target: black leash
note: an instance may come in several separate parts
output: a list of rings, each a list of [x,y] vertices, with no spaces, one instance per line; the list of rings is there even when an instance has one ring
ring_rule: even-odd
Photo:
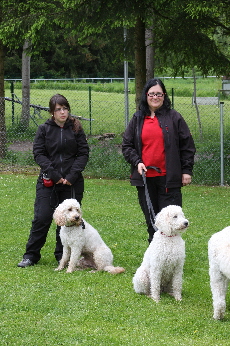
[[[59,200],[58,195],[56,189],[56,184],[54,184],[51,195],[50,196],[50,205],[54,208],[56,208],[59,204]],[[72,184],[71,186],[71,193],[70,198],[76,199],[74,186]]]
[[[148,207],[149,213],[151,224],[154,230],[156,231],[158,230],[155,224],[154,220],[156,216],[150,199],[148,190],[147,186],[146,177],[143,169],[142,171],[142,176],[144,184],[145,190],[146,202]],[[145,168],[150,169],[154,169],[159,173],[161,173],[161,171],[158,167],[152,166],[148,166]]]

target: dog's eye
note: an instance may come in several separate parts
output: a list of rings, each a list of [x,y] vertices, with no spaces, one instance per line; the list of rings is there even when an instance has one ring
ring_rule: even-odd
[[[71,206],[68,210],[68,211],[72,211],[72,207]]]
[[[177,215],[174,215],[173,218],[177,218]]]

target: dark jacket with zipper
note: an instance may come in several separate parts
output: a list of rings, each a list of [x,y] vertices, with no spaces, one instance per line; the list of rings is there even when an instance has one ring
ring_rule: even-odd
[[[73,186],[78,178],[82,177],[82,172],[87,164],[89,153],[89,148],[84,131],[81,128],[77,133],[73,131],[73,123],[69,119],[65,122],[63,127],[58,126],[51,118],[38,127],[33,146],[33,153],[35,161],[41,168],[41,174],[46,173],[50,179],[57,183],[62,178],[67,179]]]
[[[176,111],[172,109],[168,110],[166,108],[162,107],[155,112],[156,115],[163,133],[165,151],[166,167],[166,188],[182,187],[182,174],[187,174],[192,175],[192,171],[194,163],[195,145],[189,129],[183,117]],[[141,136],[144,120],[144,116],[141,111],[137,111],[133,116],[123,136],[122,152],[126,161],[131,164],[131,185],[136,186],[143,186],[143,181],[142,177],[137,170],[137,165],[142,162],[142,145]]]

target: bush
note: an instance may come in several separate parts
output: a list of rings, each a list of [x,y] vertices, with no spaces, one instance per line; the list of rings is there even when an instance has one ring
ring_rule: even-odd
[[[127,179],[129,175],[130,167],[125,161],[121,152],[121,145],[117,144],[110,140],[109,142],[105,141],[96,143],[90,145],[90,157],[87,166],[85,170],[85,175],[96,178],[124,179]]]

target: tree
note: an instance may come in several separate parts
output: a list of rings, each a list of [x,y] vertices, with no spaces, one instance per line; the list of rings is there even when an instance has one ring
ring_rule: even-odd
[[[30,113],[30,55],[32,52],[32,48],[31,41],[37,48],[37,50],[41,49],[41,44],[43,45],[46,39],[51,37],[54,35],[55,31],[46,31],[44,25],[42,28],[43,20],[42,22],[43,17],[37,17],[37,10],[44,10],[45,3],[36,3],[36,6],[31,6],[32,1],[26,1],[21,0],[17,1],[13,0],[2,0],[2,9],[4,13],[4,23],[0,22],[1,29],[0,36],[7,46],[11,48],[17,48],[23,45],[22,62],[22,110],[20,122],[21,128],[22,130],[26,130],[29,125]],[[54,10],[56,1],[49,3],[49,9]],[[40,34],[35,39],[35,35],[41,27]],[[3,73],[3,84],[4,82],[4,71]]]
[[[134,49],[135,55],[135,81],[136,99],[136,103],[137,107],[138,107],[144,83],[145,83],[146,79],[146,56],[145,39],[143,39],[145,36],[145,25],[142,19],[139,17],[136,22],[135,29],[134,41],[135,43]]]
[[[22,110],[20,122],[20,125],[23,130],[27,129],[29,125],[30,115],[30,57],[27,52],[29,48],[30,44],[29,40],[27,38],[24,43],[23,47],[22,58]]]
[[[151,28],[146,28],[145,33],[145,38],[146,56],[146,80],[148,80],[154,77],[154,58],[155,60],[154,53],[154,39],[153,26],[149,27]]]
[[[5,157],[6,149],[6,134],[5,115],[5,105],[4,78],[4,48],[2,40],[0,38],[0,157],[3,158]],[[2,20],[2,15],[1,6],[0,4],[0,24]]]
[[[73,11],[73,16],[69,18],[69,24],[72,29],[73,35],[77,35],[80,29],[83,36],[91,32],[101,32],[108,27],[120,27],[125,25],[128,28],[134,28],[133,46],[135,53],[135,65],[136,99],[137,105],[140,98],[141,91],[146,81],[146,52],[143,48],[143,43],[145,40],[145,32],[154,24],[154,60],[155,68],[162,71],[169,66],[173,70],[173,75],[184,74],[187,69],[192,69],[194,66],[206,75],[210,70],[219,75],[229,69],[230,57],[224,54],[219,48],[214,36],[215,31],[219,28],[229,33],[229,23],[226,19],[229,8],[226,1],[215,2],[210,0],[201,3],[197,0],[180,0],[170,1],[160,0],[156,2],[135,0],[131,1],[127,0],[100,0],[96,1],[90,0],[64,0],[64,8]],[[76,13],[84,17],[83,21],[78,21],[78,29],[74,28],[74,22]]]
[[[177,0],[173,1],[159,0],[155,2],[148,0],[143,1],[137,0],[53,0],[48,2],[27,0],[28,1],[3,0],[6,10],[4,22],[0,27],[0,34],[5,43],[14,47],[18,45],[17,38],[30,40],[34,51],[40,51],[42,44],[49,46],[52,39],[61,33],[66,40],[75,41],[80,45],[94,35],[102,35],[108,30],[127,27],[129,33],[133,32],[132,42],[133,52],[135,51],[135,64],[136,98],[138,104],[141,90],[146,81],[146,54],[143,44],[146,30],[154,25],[154,66],[159,72],[170,66],[174,76],[194,67],[206,75],[210,71],[220,74],[224,71],[229,70],[229,54],[220,49],[215,35],[220,28],[225,35],[229,34],[229,9],[227,0],[216,2],[209,0],[202,2],[195,0]],[[10,38],[13,30],[14,37]],[[121,35],[118,40],[123,40]]]

